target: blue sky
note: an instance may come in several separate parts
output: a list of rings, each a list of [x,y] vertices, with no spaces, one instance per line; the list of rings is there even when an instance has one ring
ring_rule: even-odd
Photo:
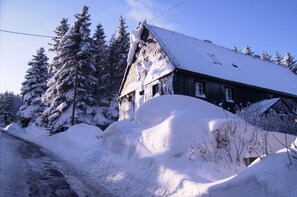
[[[235,44],[240,50],[247,44],[251,46],[254,51],[261,53],[264,49],[273,55],[277,51],[283,55],[287,51],[297,58],[297,27],[296,23],[297,15],[297,1],[291,0],[223,0],[186,0],[177,7],[151,22],[152,24],[179,32],[200,39],[207,39],[219,45],[230,48]],[[92,21],[92,31],[99,22],[103,25],[106,34],[109,38],[117,29],[119,16],[122,15],[126,20],[129,31],[134,29],[138,21],[147,19],[148,21],[182,0],[84,0],[86,1],[75,0],[0,0],[0,29],[46,35],[54,35],[53,31],[63,17],[69,18],[70,25],[73,21],[73,15],[80,12],[84,4],[89,6]],[[47,50],[51,39],[17,35],[0,32],[0,92],[9,91],[20,93],[21,84],[28,68],[27,64],[32,58],[38,48],[43,47]],[[48,56],[51,58],[52,54],[48,52]]]

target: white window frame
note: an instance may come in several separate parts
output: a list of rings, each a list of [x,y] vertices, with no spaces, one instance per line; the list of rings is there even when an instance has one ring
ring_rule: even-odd
[[[233,95],[233,89],[226,87],[225,90],[225,97],[227,102],[234,102]]]
[[[205,93],[204,83],[195,81],[194,85],[195,87],[195,97],[206,98]]]

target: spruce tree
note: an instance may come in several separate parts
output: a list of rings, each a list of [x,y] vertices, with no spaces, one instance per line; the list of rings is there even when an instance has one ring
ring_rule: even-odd
[[[233,46],[232,48],[232,52],[233,51],[237,53],[238,52],[238,48],[235,46]]]
[[[126,27],[125,20],[121,17],[120,17],[118,29],[116,33],[112,38],[108,50],[108,65],[109,63],[107,81],[109,85],[108,92],[109,90],[109,109],[105,111],[108,113],[106,115],[108,119],[113,120],[118,120],[118,112],[117,99],[120,86],[127,66],[127,58],[129,50],[129,35],[126,30],[127,26]]]
[[[294,64],[297,62],[293,59],[295,58],[288,52],[287,52],[284,57],[282,61],[282,65],[287,68],[291,70],[294,68]]]
[[[62,37],[66,34],[69,29],[68,19],[64,18],[60,21],[60,22],[59,26],[57,26],[54,32],[57,35],[52,39],[53,41],[53,43],[49,43],[50,47],[51,46],[53,47],[48,50],[57,54],[55,55],[57,55],[60,49],[59,49]],[[60,61],[59,63],[57,56],[55,56],[51,64],[49,64],[49,73],[55,74],[61,67],[62,65]]]
[[[22,84],[21,93],[23,100],[23,104],[20,108],[18,113],[18,117],[19,121],[23,127],[27,127],[30,122],[34,123],[36,119],[40,116],[42,111],[44,110],[44,106],[40,99],[44,93],[46,89],[46,84],[49,77],[48,70],[48,62],[47,64],[48,59],[43,48],[41,48],[37,51],[37,55],[33,55],[33,59],[27,64],[31,67],[27,70],[27,74],[25,76],[25,80]]]
[[[103,28],[101,24],[98,24],[92,39],[91,48],[92,57],[93,63],[96,68],[96,71],[95,76],[98,80],[98,83],[96,89],[98,99],[103,96],[106,92],[107,84],[106,85],[106,80],[108,73],[107,74],[108,69],[107,54],[107,45],[105,39],[106,37]]]
[[[282,59],[283,59],[279,53],[277,52],[276,52],[274,57],[273,62],[279,65],[282,65]]]
[[[271,61],[271,56],[266,52],[268,51],[263,51],[261,54],[260,58],[265,61]]]
[[[69,29],[68,19],[64,18],[60,21],[60,22],[59,26],[57,26],[54,32],[56,35],[53,39],[53,43],[48,44],[53,47],[48,51],[51,51],[55,53],[55,55],[51,63],[48,67],[48,70],[50,74],[51,78],[55,78],[53,76],[60,70],[63,64],[64,63],[60,61],[59,57],[59,53],[62,39]],[[54,80],[49,80],[47,84],[47,88],[42,100],[46,105],[50,105],[50,104],[53,100],[57,90],[56,85]]]
[[[18,105],[18,101],[16,96],[11,92],[5,92],[4,94],[0,94],[0,127],[2,127],[6,126],[10,124],[16,120],[16,113]]]
[[[248,45],[247,44],[244,48],[243,50],[242,48],[242,52],[244,55],[248,55],[253,56],[254,54],[254,52],[252,52],[251,47]]]
[[[81,123],[96,124],[94,117],[96,112],[94,107],[97,105],[97,101],[94,95],[96,85],[98,82],[97,78],[95,77],[96,69],[92,63],[91,52],[90,24],[90,16],[88,13],[88,7],[84,6],[81,13],[75,15],[75,21],[68,31],[63,37],[60,44],[60,49],[58,53],[58,61],[63,62],[63,66],[57,72],[54,76],[50,79],[51,83],[55,83],[56,91],[53,92],[52,98],[54,98],[50,104],[49,108],[43,113],[47,121],[48,127],[52,129],[54,133],[67,129],[72,123],[72,119],[73,105],[75,110],[74,119],[74,124]],[[73,98],[76,94],[76,99]]]
[[[127,59],[129,48],[129,35],[126,30],[127,27],[125,21],[121,15],[119,22],[118,30],[112,39],[109,48],[109,60],[111,80],[112,87],[113,93],[118,93],[119,88],[127,65]]]

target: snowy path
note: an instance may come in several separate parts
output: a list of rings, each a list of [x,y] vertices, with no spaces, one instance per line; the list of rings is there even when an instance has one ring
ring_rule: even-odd
[[[13,196],[61,196],[113,196],[103,188],[97,185],[94,185],[71,167],[63,162],[60,162],[51,155],[36,145],[9,135],[1,131],[0,136],[0,197]]]

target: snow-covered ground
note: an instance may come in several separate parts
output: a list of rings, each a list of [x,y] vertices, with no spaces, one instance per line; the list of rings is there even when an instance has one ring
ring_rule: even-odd
[[[68,163],[83,171],[83,174],[96,183],[103,183],[108,190],[119,196],[296,196],[297,192],[295,185],[297,174],[297,160],[292,158],[292,165],[290,165],[286,150],[281,143],[285,144],[286,137],[288,145],[292,143],[296,137],[259,130],[249,125],[234,115],[218,107],[198,99],[182,96],[172,95],[156,97],[145,103],[137,112],[135,121],[124,120],[113,123],[103,132],[96,127],[82,124],[71,127],[65,132],[50,136],[46,130],[34,127],[23,129],[14,124],[6,128],[7,132],[36,143],[49,150]],[[243,158],[257,156],[263,156],[247,168],[244,164]],[[266,158],[262,155],[266,153],[270,153]]]

